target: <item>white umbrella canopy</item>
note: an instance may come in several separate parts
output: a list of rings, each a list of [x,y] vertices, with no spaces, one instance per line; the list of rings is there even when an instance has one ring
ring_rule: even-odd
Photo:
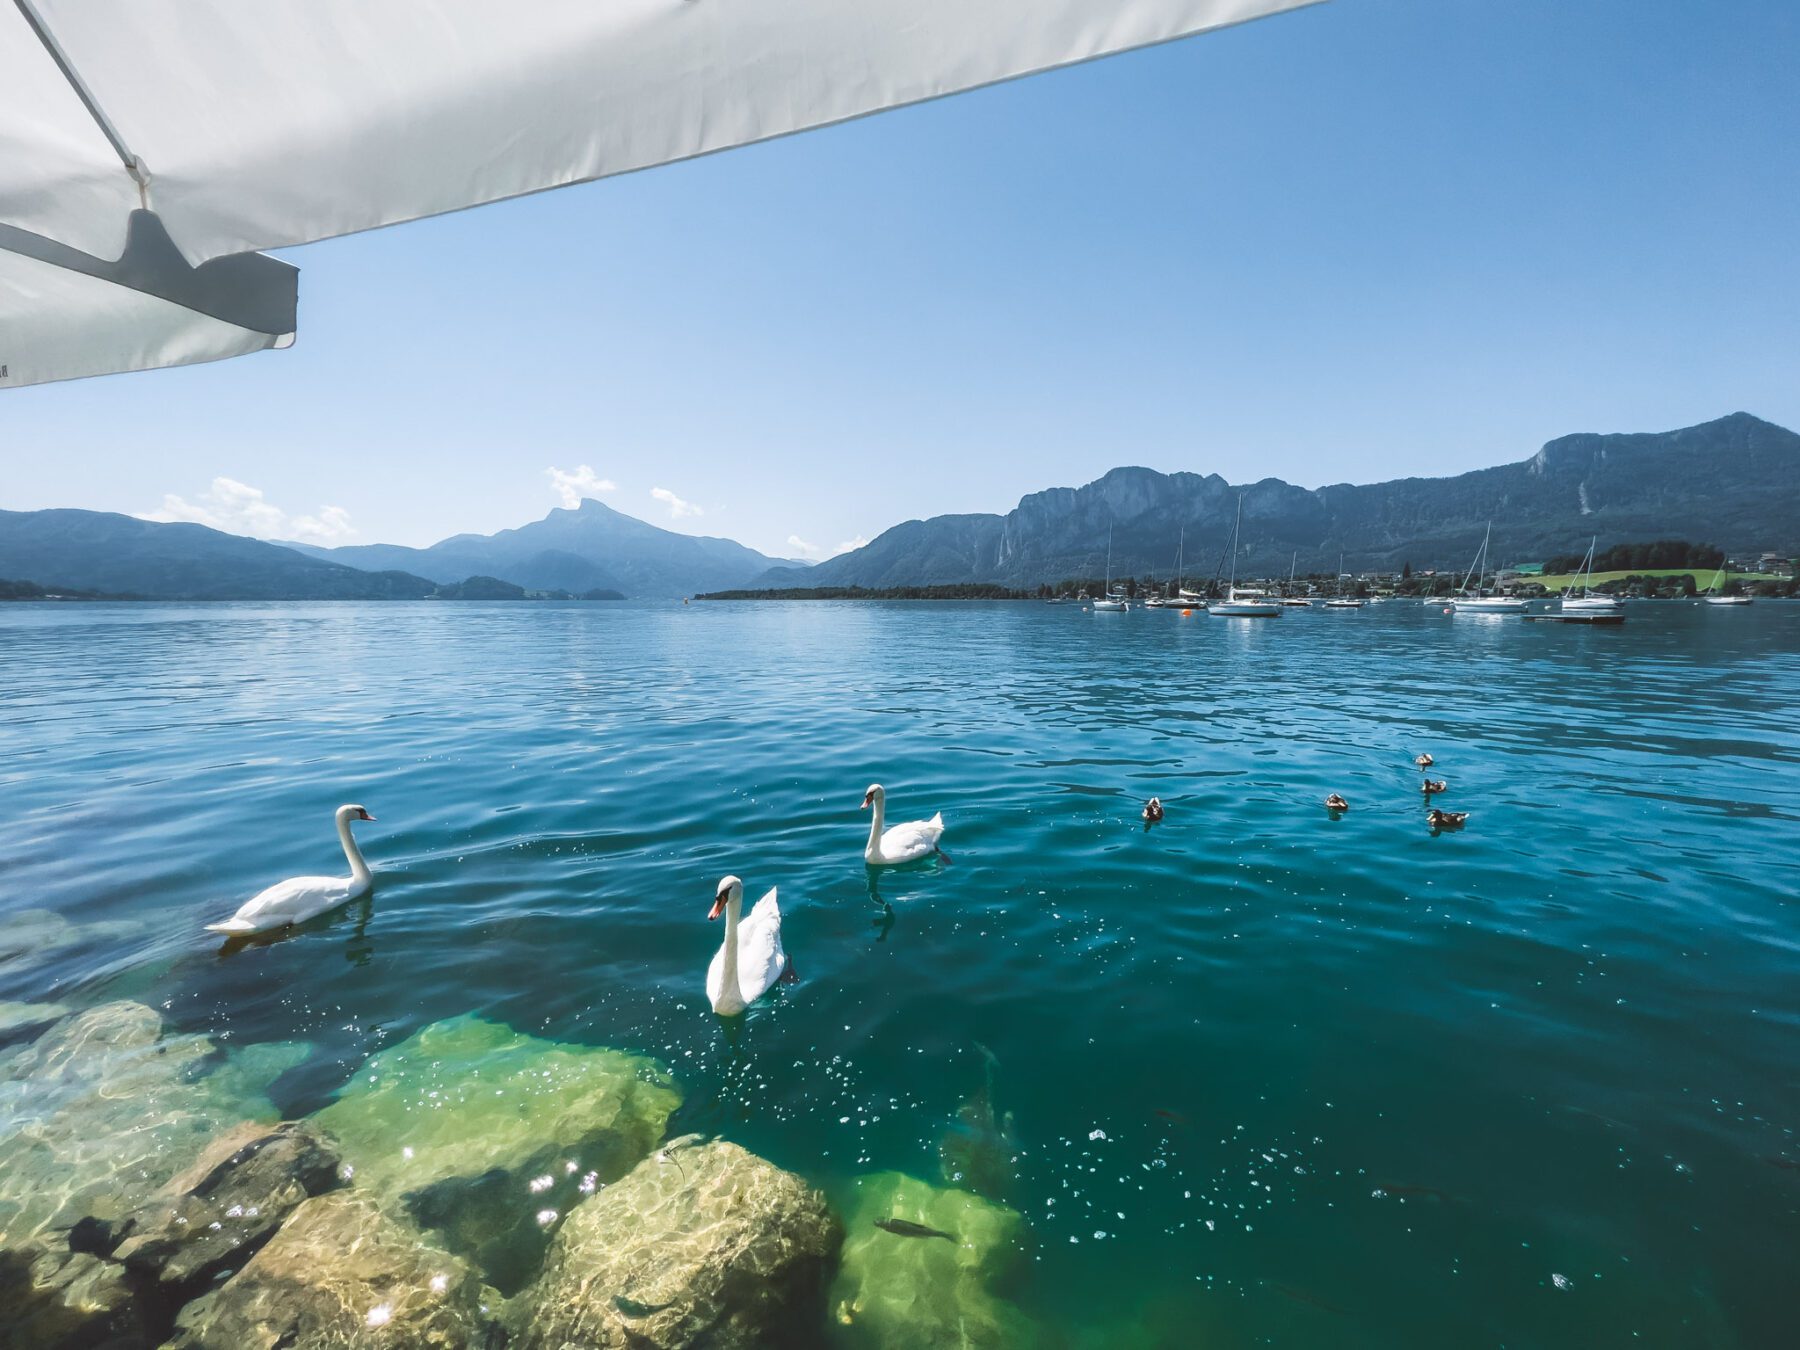
[[[256,0],[0,0],[0,387],[214,359],[289,343],[294,332],[293,269],[254,254],[700,155],[1292,9],[1314,0],[524,0],[505,6],[486,0]]]

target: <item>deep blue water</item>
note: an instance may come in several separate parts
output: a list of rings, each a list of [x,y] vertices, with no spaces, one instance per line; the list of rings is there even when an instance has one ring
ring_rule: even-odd
[[[316,1053],[276,1085],[285,1111],[316,1110],[375,1051],[434,1021],[473,1010],[544,1036],[653,1053],[676,1073],[687,1100],[672,1128],[723,1133],[836,1193],[857,1173],[892,1168],[938,1179],[938,1143],[992,1055],[1021,1151],[1011,1197],[1034,1239],[1020,1303],[1042,1326],[1214,1346],[1767,1346],[1792,1344],[1799,1199],[1800,606],[1637,605],[1618,630],[1534,624],[1397,603],[1260,622],[1032,605],[0,605],[0,914],[47,908],[94,929],[88,939],[0,958],[0,1000],[138,998],[230,1043],[306,1039]],[[226,954],[200,927],[283,875],[341,870],[329,815],[350,800],[380,817],[360,834],[379,875],[373,900],[279,942]],[[702,978],[720,931],[705,918],[717,878],[730,871],[755,895],[778,883],[798,975],[733,1027],[709,1013]],[[944,812],[948,861],[870,879],[860,857],[868,783],[886,784],[892,820]],[[1428,832],[1412,757],[1425,749],[1468,827]],[[1137,813],[1154,792],[1168,819],[1146,832]],[[1353,805],[1334,821],[1319,804],[1334,789]]]

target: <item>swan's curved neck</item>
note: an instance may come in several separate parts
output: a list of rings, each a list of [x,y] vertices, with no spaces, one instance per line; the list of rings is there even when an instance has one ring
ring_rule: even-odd
[[[871,855],[877,853],[885,824],[885,795],[877,795],[872,803],[871,828],[866,851]]]
[[[721,969],[721,997],[728,1000],[734,998],[741,1002],[738,975],[738,928],[741,910],[741,898],[734,896],[727,902]]]
[[[359,882],[368,880],[371,874],[368,866],[354,838],[351,828],[351,817],[347,814],[338,816],[337,826],[339,837],[351,870],[353,879]]]

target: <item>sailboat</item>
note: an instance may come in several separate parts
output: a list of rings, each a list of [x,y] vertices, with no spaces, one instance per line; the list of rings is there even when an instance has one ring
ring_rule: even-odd
[[[1452,598],[1451,605],[1456,612],[1491,613],[1506,613],[1521,612],[1528,609],[1528,602],[1523,599],[1496,594],[1487,596],[1483,592],[1491,530],[1490,520],[1482,544],[1465,577],[1457,595]],[[1469,591],[1469,583],[1472,578],[1477,582],[1474,592]]]
[[[1178,606],[1185,609],[1204,604],[1206,598],[1199,593],[1184,589],[1181,584],[1184,570],[1181,549],[1184,543],[1185,527],[1183,526],[1181,538],[1178,542],[1178,562],[1175,583],[1175,599]]]
[[[1703,595],[1704,602],[1710,605],[1727,606],[1750,605],[1753,601],[1749,595],[1741,594],[1726,595],[1723,591],[1725,570],[1722,565],[1717,571],[1714,578]]]
[[[1560,612],[1570,614],[1608,614],[1622,612],[1623,603],[1618,597],[1592,593],[1592,578],[1597,536],[1590,541],[1590,546],[1574,579],[1565,590],[1559,606]],[[1579,594],[1575,593],[1578,584],[1580,588]]]
[[[1176,597],[1179,593],[1181,576],[1184,559],[1183,554],[1185,528],[1183,525],[1178,540],[1178,558],[1173,576],[1163,595],[1151,595],[1143,601],[1144,607],[1157,608],[1179,608],[1180,604]]]
[[[1364,603],[1361,599],[1348,595],[1344,590],[1344,555],[1340,552],[1340,567],[1338,576],[1339,594],[1325,602],[1325,607],[1329,609],[1360,609]]]
[[[1110,580],[1110,570],[1112,551],[1112,530],[1109,525],[1108,546],[1105,589],[1103,595],[1092,602],[1092,608],[1096,611],[1126,611],[1129,607],[1126,601],[1113,593]]]
[[[1281,598],[1280,603],[1286,607],[1310,607],[1310,601],[1303,597],[1298,597],[1293,594],[1295,586],[1295,575],[1297,567],[1297,549],[1291,556],[1290,567],[1290,579],[1286,594]]]
[[[1226,600],[1209,603],[1207,607],[1208,614],[1231,617],[1280,617],[1283,607],[1279,602],[1267,599],[1263,592],[1254,590],[1241,590],[1235,586],[1235,567],[1241,529],[1242,497],[1240,493],[1231,545],[1231,569]]]

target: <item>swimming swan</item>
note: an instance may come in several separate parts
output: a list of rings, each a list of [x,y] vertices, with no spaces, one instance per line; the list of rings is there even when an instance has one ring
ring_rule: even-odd
[[[741,879],[728,875],[721,880],[707,919],[714,920],[724,913],[726,919],[723,943],[712,959],[707,974],[707,993],[715,1014],[738,1015],[782,977],[788,964],[781,940],[777,888],[772,888],[753,908],[748,918],[740,921],[743,892]]]
[[[236,936],[266,932],[296,924],[339,907],[366,894],[371,887],[371,872],[351,834],[351,822],[375,820],[361,805],[349,804],[339,807],[335,814],[336,828],[352,873],[349,877],[295,877],[272,885],[248,901],[227,921],[206,925],[206,930]]]
[[[937,850],[945,827],[940,811],[930,821],[912,821],[885,830],[885,789],[877,783],[868,788],[862,803],[863,808],[874,806],[870,832],[864,856],[869,865],[889,865],[910,862],[923,858]]]

